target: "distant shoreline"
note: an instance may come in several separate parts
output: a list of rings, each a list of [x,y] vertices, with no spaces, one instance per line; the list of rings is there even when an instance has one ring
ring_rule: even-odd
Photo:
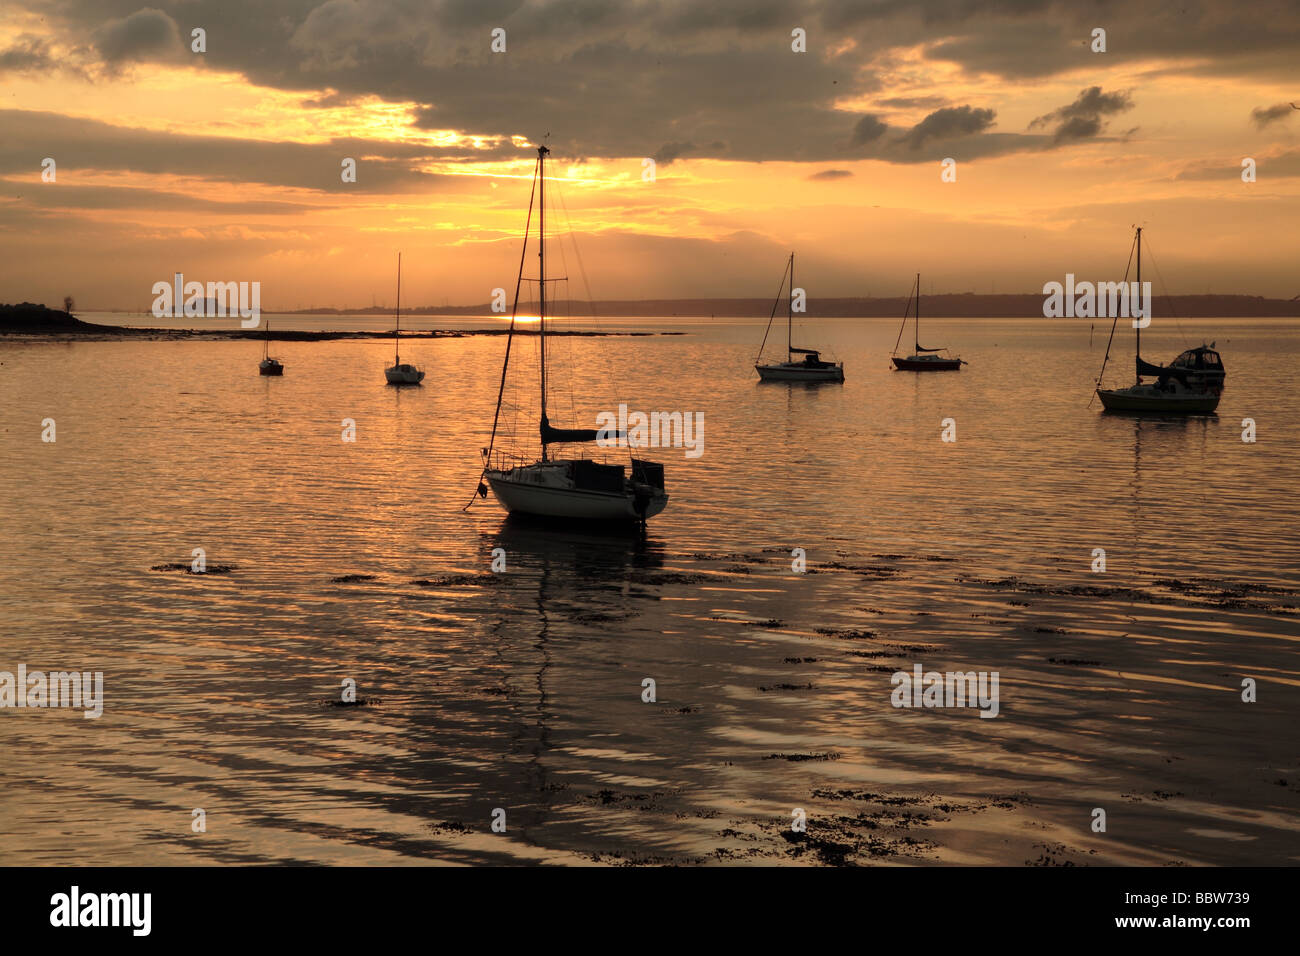
[[[583,300],[556,300],[556,310],[576,318],[636,318],[709,317],[767,319],[773,310],[771,298]],[[1300,317],[1300,296],[1290,300],[1240,294],[1155,295],[1154,314],[1190,318]],[[921,296],[922,315],[935,318],[1043,318],[1044,295],[1037,293],[1015,294],[948,293]],[[906,297],[847,297],[825,298],[809,297],[809,316],[835,318],[901,318],[907,303]],[[461,306],[431,306],[403,308],[403,315],[433,317],[481,316],[494,314],[489,303]],[[392,309],[381,307],[345,309],[326,307],[294,310],[262,309],[264,314],[287,315],[349,315],[366,316],[391,314]]]
[[[319,331],[248,329],[173,329],[128,327],[87,323],[66,312],[50,309],[40,304],[22,303],[18,305],[0,305],[0,335],[48,340],[103,341],[124,338],[153,340],[186,339],[229,340],[324,341],[352,339],[392,339],[393,331]],[[402,339],[448,338],[506,335],[510,330],[504,327],[489,329],[452,329],[425,331],[402,331]],[[548,335],[583,337],[685,335],[678,331],[613,331],[549,330]],[[537,335],[534,328],[515,328],[515,335]]]

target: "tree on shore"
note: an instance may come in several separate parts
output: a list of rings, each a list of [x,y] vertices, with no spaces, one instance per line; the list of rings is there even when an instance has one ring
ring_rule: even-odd
[[[74,300],[72,296],[69,295],[64,298],[64,303],[65,312],[70,314],[72,309],[74,306]]]

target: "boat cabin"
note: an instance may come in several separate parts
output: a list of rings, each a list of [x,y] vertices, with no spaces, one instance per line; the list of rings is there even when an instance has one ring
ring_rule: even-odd
[[[1171,364],[1171,367],[1182,368],[1197,371],[1223,374],[1224,370],[1220,355],[1212,347],[1202,346],[1182,352]]]
[[[821,361],[819,352],[815,350],[791,348],[791,353],[802,353],[804,357],[801,364],[810,368],[831,368],[835,366],[835,363]]]

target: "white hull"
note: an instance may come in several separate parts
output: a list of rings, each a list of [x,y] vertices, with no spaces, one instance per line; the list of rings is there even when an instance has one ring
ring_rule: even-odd
[[[1213,392],[1200,392],[1186,390],[1177,385],[1167,391],[1153,385],[1138,385],[1130,388],[1112,390],[1098,389],[1097,393],[1106,411],[1184,415],[1213,414],[1217,408],[1220,396]]]
[[[425,377],[425,372],[413,366],[404,364],[391,367],[385,370],[385,374],[388,384],[419,384]]]
[[[837,382],[844,382],[844,377],[842,365],[825,368],[808,367],[801,363],[783,363],[775,365],[755,365],[761,381]]]
[[[485,474],[486,480],[500,504],[510,513],[574,520],[611,521],[640,521],[658,514],[667,506],[668,495],[660,489],[644,496],[645,506],[644,515],[637,511],[637,495],[631,491],[615,492],[575,488],[561,477],[562,468],[548,469],[536,465],[509,471],[488,470]]]

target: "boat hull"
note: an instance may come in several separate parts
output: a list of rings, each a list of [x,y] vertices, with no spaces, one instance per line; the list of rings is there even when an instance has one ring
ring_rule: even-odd
[[[759,375],[761,381],[818,382],[844,382],[844,377],[842,364],[823,368],[809,367],[801,363],[782,363],[777,365],[756,365],[755,368]]]
[[[1212,392],[1200,393],[1160,394],[1149,386],[1141,386],[1135,389],[1096,390],[1105,410],[1109,412],[1182,415],[1214,414],[1221,396]]]
[[[425,377],[425,372],[410,366],[396,366],[385,369],[386,382],[391,385],[419,385]]]
[[[898,370],[922,372],[931,371],[959,370],[963,362],[957,358],[922,358],[893,356],[891,360]]]
[[[571,521],[639,522],[662,512],[668,503],[668,495],[661,490],[647,496],[644,514],[638,512],[636,495],[624,492],[611,492],[550,486],[506,477],[507,473],[489,471],[485,476],[488,484],[499,503],[510,513]]]
[[[279,376],[283,375],[284,368],[281,363],[264,360],[259,365],[259,374],[265,376]]]

